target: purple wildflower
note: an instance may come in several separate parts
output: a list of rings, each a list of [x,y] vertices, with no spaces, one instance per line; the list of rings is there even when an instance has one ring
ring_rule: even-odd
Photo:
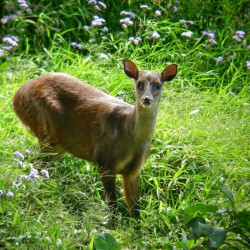
[[[105,20],[104,19],[99,17],[100,16],[94,16],[94,20],[92,22],[92,26],[102,26],[103,24],[104,22],[105,24]]]
[[[76,47],[79,49],[83,49],[83,45],[79,44],[78,43]]]
[[[236,31],[236,35],[237,35],[241,38],[243,39],[245,35],[245,32],[241,30],[237,30],[239,31]]]
[[[30,150],[26,149],[25,152],[28,156],[30,154]]]
[[[83,49],[83,45],[79,44],[75,42],[72,42],[71,45],[72,46],[78,49]]]
[[[90,27],[86,25],[83,27],[85,30],[89,30],[90,28]]]
[[[36,171],[36,169],[32,167],[29,175],[29,179],[31,180],[35,180],[39,178],[38,171],[37,169]]]
[[[157,39],[160,37],[160,34],[155,31],[154,33],[153,31],[152,38]]]
[[[20,175],[19,179],[22,181],[22,180],[27,179],[28,179],[28,176],[26,175]]]
[[[17,43],[19,40],[17,37],[13,36],[9,37],[4,37],[2,41],[5,43],[7,43],[11,45],[13,47],[19,46],[18,45],[18,43]]]
[[[186,31],[188,32],[184,32],[180,35],[182,36],[191,38],[193,34],[193,32],[191,31]]]
[[[219,63],[223,61],[223,57],[222,56],[218,56],[220,57],[215,58],[216,63]]]
[[[4,194],[4,191],[0,189],[0,196]]]
[[[24,158],[23,154],[18,151],[14,151],[13,154],[17,157],[23,160],[24,160]]]
[[[7,24],[6,23],[15,19],[16,17],[17,16],[13,14],[13,15],[3,17],[1,20],[2,25],[3,24]]]
[[[247,47],[250,51],[250,45],[249,45]]]
[[[136,45],[141,41],[141,38],[139,37],[130,37],[129,40],[130,41]]]
[[[233,35],[232,38],[234,40],[238,42],[241,42],[241,38],[237,35]]]
[[[100,1],[98,1],[98,6],[99,4],[102,8],[106,9],[106,4]]]
[[[134,19],[136,16],[133,12],[126,11],[122,11],[121,10],[120,15],[129,16]]]
[[[46,179],[49,179],[49,172],[47,170],[43,169],[40,171],[43,176],[45,176]]]
[[[129,18],[127,17],[123,19],[120,19],[120,23],[123,24],[130,26],[134,25],[133,24],[133,21]]]
[[[208,40],[208,44],[209,43],[213,45],[217,45],[217,41],[215,39],[211,38]]]
[[[246,65],[248,70],[250,70],[250,61],[246,61]]]
[[[6,195],[10,197],[14,197],[14,193],[11,191],[9,189]]]
[[[209,37],[210,38],[214,38],[216,31],[214,30],[212,31],[201,31],[202,34]]]
[[[156,17],[157,16],[161,16],[161,11],[157,10],[155,12]]]
[[[97,4],[97,1],[95,0],[89,0],[88,3],[89,4],[93,4],[93,5]]]
[[[101,11],[100,7],[97,5],[95,5],[94,9],[97,11]]]
[[[144,9],[149,9],[148,5],[144,4],[143,4],[139,6],[141,7],[139,8]]]
[[[103,28],[103,32],[105,32],[105,33],[109,31],[107,27],[106,26]]]
[[[173,9],[174,12],[176,12],[180,9],[176,6],[174,6]]]
[[[13,49],[13,47],[11,46],[3,46],[2,49],[9,51]]]
[[[18,0],[18,1],[20,8],[24,8],[25,9],[29,12],[32,12],[27,3],[25,0]]]

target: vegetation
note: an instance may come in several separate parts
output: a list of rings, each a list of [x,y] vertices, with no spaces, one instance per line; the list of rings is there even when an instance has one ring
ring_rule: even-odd
[[[250,106],[249,93],[250,71],[250,10],[249,1],[243,0],[204,1],[198,0],[184,1],[124,1],[60,1],[11,1],[4,0],[1,4],[0,88],[0,249],[7,249],[250,249],[250,173],[249,168]],[[46,72],[57,71],[69,73],[112,95],[120,97],[133,104],[132,82],[123,74],[123,62],[124,58],[133,60],[143,69],[161,70],[171,62],[180,65],[177,77],[173,82],[166,84],[159,111],[156,129],[152,143],[151,154],[142,171],[141,198],[141,221],[137,222],[128,216],[121,188],[119,203],[120,209],[116,225],[111,227],[109,221],[110,213],[102,196],[102,185],[96,167],[85,161],[66,155],[59,160],[50,164],[47,169],[39,170],[39,162],[33,160],[38,156],[37,141],[22,125],[13,112],[12,99],[14,92],[28,80]]]

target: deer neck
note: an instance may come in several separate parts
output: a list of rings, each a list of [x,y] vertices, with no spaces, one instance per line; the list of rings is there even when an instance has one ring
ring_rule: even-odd
[[[156,123],[157,109],[158,108],[152,109],[143,107],[139,105],[135,105],[133,112],[134,126],[134,132],[135,140],[139,142],[140,140],[143,144],[149,141],[151,141],[152,135],[154,131]]]

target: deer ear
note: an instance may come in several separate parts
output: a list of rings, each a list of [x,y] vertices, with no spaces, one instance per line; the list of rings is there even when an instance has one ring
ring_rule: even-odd
[[[137,67],[133,62],[129,60],[125,60],[124,63],[124,71],[128,77],[135,79],[135,80],[138,79],[138,75],[139,71],[137,68]]]
[[[162,80],[165,81],[170,81],[174,79],[177,73],[177,68],[179,67],[175,64],[171,64],[170,66],[166,67],[163,71],[161,75],[162,76]]]

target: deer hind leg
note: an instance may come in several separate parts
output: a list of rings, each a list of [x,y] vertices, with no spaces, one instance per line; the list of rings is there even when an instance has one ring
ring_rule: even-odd
[[[125,196],[126,201],[129,211],[130,215],[138,219],[140,216],[140,211],[139,213],[140,205],[140,200],[139,202],[140,196],[140,173],[136,174],[133,172],[122,175],[124,176],[123,177],[123,185]]]
[[[109,207],[110,209],[114,214],[117,213],[117,203],[116,184],[116,175],[110,170],[106,170],[105,168],[101,167],[100,170],[101,177],[103,184],[104,188],[104,192],[106,199],[107,197]]]

